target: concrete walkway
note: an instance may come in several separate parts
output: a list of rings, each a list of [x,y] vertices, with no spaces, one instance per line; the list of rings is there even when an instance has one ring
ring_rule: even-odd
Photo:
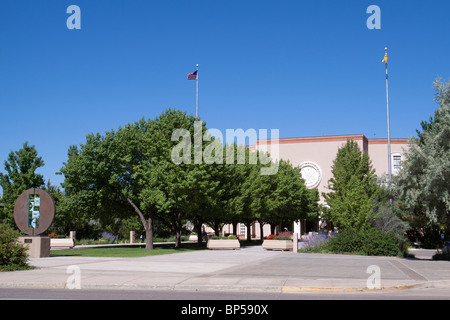
[[[433,250],[420,250],[412,251],[419,259],[405,259],[393,257],[374,257],[342,255],[296,253],[264,250],[261,246],[252,246],[234,250],[205,250],[146,257],[130,258],[76,257],[53,257],[37,259],[30,259],[30,264],[36,268],[28,271],[0,272],[0,287],[17,287],[103,289],[149,289],[182,290],[289,292],[326,291],[368,291],[368,280],[374,270],[378,270],[380,277],[380,290],[394,290],[423,287],[450,286],[450,262],[427,260],[434,254]]]

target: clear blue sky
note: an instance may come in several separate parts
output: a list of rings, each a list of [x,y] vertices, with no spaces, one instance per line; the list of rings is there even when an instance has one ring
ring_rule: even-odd
[[[387,45],[389,52],[391,138],[413,137],[422,120],[427,120],[435,110],[433,82],[436,77],[450,78],[450,18],[450,1],[348,0],[343,1],[321,0],[174,0],[168,1],[130,0],[2,0],[0,4],[0,171],[4,171],[3,163],[10,152],[20,149],[25,141],[35,146],[46,165],[38,171],[57,185],[63,178],[55,175],[66,159],[69,145],[84,143],[86,134],[111,130],[143,118],[154,118],[169,106],[195,114],[195,81],[187,81],[186,75],[195,70],[195,64],[200,64],[200,115],[209,128],[225,129],[280,129],[280,138],[363,133],[369,138],[383,138],[387,136],[386,115],[384,49]],[[68,30],[66,8],[73,3],[81,8],[81,30]],[[381,10],[381,30],[369,30],[366,25],[368,5],[377,4]]]

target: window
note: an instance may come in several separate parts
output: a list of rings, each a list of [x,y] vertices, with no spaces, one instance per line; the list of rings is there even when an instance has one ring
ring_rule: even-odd
[[[243,223],[239,223],[239,235],[244,235],[246,238],[247,229],[245,224]]]
[[[393,154],[393,164],[392,162],[393,168],[393,173],[396,174],[398,173],[401,168],[402,155],[400,154]]]

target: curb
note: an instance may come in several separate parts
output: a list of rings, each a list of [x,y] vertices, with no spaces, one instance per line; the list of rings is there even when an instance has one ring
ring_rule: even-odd
[[[282,290],[283,293],[288,293],[311,292],[381,292],[386,291],[403,290],[410,289],[416,287],[415,283],[408,285],[403,285],[388,287],[384,287],[371,289],[366,287],[355,288],[349,287],[283,287]]]
[[[82,284],[80,289],[87,290],[91,289],[108,290],[155,290],[178,291],[199,291],[238,292],[256,292],[287,293],[314,293],[321,292],[325,293],[354,292],[380,292],[406,290],[416,288],[434,288],[438,286],[450,286],[450,280],[434,282],[434,281],[414,284],[401,285],[371,289],[364,287],[338,287],[316,286],[249,286],[227,285],[156,285],[134,284]],[[66,283],[56,283],[52,284],[46,283],[0,283],[0,288],[24,288],[57,289],[78,290],[68,288]]]

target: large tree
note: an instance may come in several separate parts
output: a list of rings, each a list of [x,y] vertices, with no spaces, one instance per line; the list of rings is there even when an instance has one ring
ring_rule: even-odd
[[[233,180],[238,188],[235,196],[230,200],[235,204],[236,215],[235,219],[246,224],[247,228],[247,239],[250,240],[250,226],[256,220],[260,223],[261,229],[264,224],[270,224],[273,233],[276,226],[280,224],[290,224],[295,220],[311,218],[310,214],[315,211],[317,218],[317,209],[318,193],[314,190],[308,190],[300,176],[300,169],[292,166],[289,161],[281,160],[277,161],[275,167],[279,168],[273,175],[261,175],[261,167],[270,167],[272,163],[262,164],[259,160],[262,157],[267,157],[266,153],[256,152],[255,157],[258,159],[257,164],[237,165],[239,179]],[[247,159],[251,156],[251,151],[246,150],[248,154]]]
[[[213,139],[207,134],[205,124],[194,117],[177,110],[169,109],[153,120],[138,122],[105,134],[87,135],[86,143],[69,148],[69,158],[61,170],[65,177],[63,185],[67,194],[61,201],[61,208],[66,212],[98,219],[106,224],[116,223],[137,214],[146,232],[146,248],[152,248],[152,225],[155,220],[169,227],[176,236],[176,247],[181,246],[181,232],[188,221],[193,223],[201,241],[201,227],[203,223],[208,223],[218,230],[223,223],[252,222],[257,220],[277,223],[301,218],[304,212],[310,211],[312,199],[306,189],[297,169],[283,162],[277,174],[270,176],[261,175],[261,168],[268,165],[250,163],[249,156],[258,154],[243,146],[229,145],[224,147],[220,140]],[[245,163],[239,164],[239,155],[245,155]],[[226,158],[234,155],[234,161]]]
[[[369,156],[361,151],[357,143],[352,140],[348,140],[346,144],[338,150],[337,156],[333,162],[332,169],[333,176],[328,182],[328,188],[331,192],[323,193],[327,206],[324,206],[324,218],[328,221],[332,222],[335,226],[344,229],[362,229],[367,228],[371,225],[369,220],[373,211],[373,201],[376,197],[379,191],[376,175],[371,163]]]
[[[437,79],[434,84],[436,91],[435,100],[438,104],[438,108],[428,122],[423,120],[421,123],[422,131],[418,131],[418,137],[410,140],[408,151],[397,180],[397,188],[401,200],[405,202],[407,208],[416,218],[424,217],[426,222],[430,226],[438,223],[450,226],[450,83]]]
[[[146,234],[146,249],[153,249],[153,230],[152,226],[153,212],[151,207],[144,211],[141,206],[143,188],[136,173],[137,168],[143,163],[152,162],[147,152],[151,145],[146,145],[142,136],[148,135],[153,123],[152,119],[148,121],[142,120],[118,129],[117,132],[113,131],[108,132],[103,136],[98,133],[87,135],[85,143],[79,146],[70,146],[68,154],[68,159],[60,170],[65,179],[62,185],[67,195],[61,200],[61,206],[67,214],[86,216],[86,219],[95,218],[110,224],[128,218],[132,215],[137,215],[144,227]]]
[[[206,131],[205,124],[194,117],[176,110],[168,110],[155,120],[151,130],[151,134],[145,137],[147,140],[146,144],[154,148],[148,150],[148,156],[152,162],[141,163],[137,172],[143,190],[142,195],[142,204],[145,209],[152,208],[158,218],[171,228],[176,237],[175,247],[181,246],[181,232],[187,221],[194,221],[196,228],[204,222],[210,211],[214,210],[214,201],[218,182],[214,180],[213,164],[209,165],[204,160],[204,149],[208,144],[202,142]],[[218,149],[222,152],[222,146]]]
[[[274,233],[274,229],[276,225],[281,224],[288,225],[297,220],[301,220],[305,219],[310,220],[318,217],[318,210],[317,206],[318,200],[318,194],[316,190],[310,190],[306,188],[304,181],[301,177],[300,172],[300,168],[292,166],[289,161],[279,160],[277,173],[273,175],[261,176],[263,180],[263,186],[268,188],[261,194],[266,194],[264,201],[263,210],[259,218],[262,222],[271,224],[271,232]]]
[[[104,136],[97,134],[87,135],[86,143],[70,147],[68,160],[60,171],[65,177],[63,185],[67,195],[63,200],[61,205],[66,211],[94,217],[107,224],[117,223],[134,215],[138,215],[146,234],[146,249],[153,249],[153,223],[155,218],[168,225],[177,237],[176,247],[180,246],[182,225],[187,219],[205,212],[210,202],[214,181],[210,179],[207,164],[181,163],[175,162],[177,154],[173,152],[179,142],[171,136],[178,128],[187,134],[188,141],[182,146],[189,146],[184,151],[189,152],[194,147],[190,142],[190,137],[194,135],[194,126],[197,119],[178,110],[169,109],[153,120],[142,120],[114,131],[106,132]],[[198,121],[200,133],[199,140],[203,139],[204,124]],[[189,160],[195,156],[191,153],[184,160]]]
[[[29,146],[27,141],[20,150],[10,152],[7,159],[4,163],[6,174],[0,172],[0,185],[3,191],[3,196],[2,201],[4,206],[4,210],[0,212],[4,216],[0,216],[4,222],[12,225],[14,224],[13,215],[15,202],[22,192],[30,188],[41,188],[44,184],[44,177],[40,174],[36,173],[37,168],[44,166],[44,162],[37,152],[34,146]]]

